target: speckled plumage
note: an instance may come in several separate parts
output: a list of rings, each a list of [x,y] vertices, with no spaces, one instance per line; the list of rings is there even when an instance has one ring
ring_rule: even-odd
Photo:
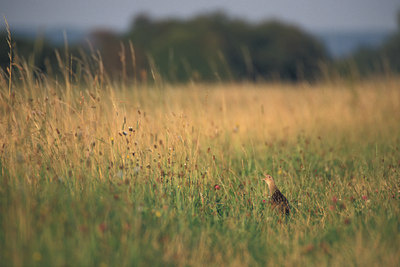
[[[277,189],[272,195],[271,198],[271,205],[273,209],[278,209],[278,211],[287,215],[289,215],[290,211],[289,203],[285,196]]]

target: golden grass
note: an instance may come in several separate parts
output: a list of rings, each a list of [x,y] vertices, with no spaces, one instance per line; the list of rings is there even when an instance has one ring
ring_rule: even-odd
[[[50,157],[50,161],[63,159],[69,161],[81,160],[83,152],[88,159],[90,154],[104,152],[108,157],[112,157],[111,148],[129,156],[128,152],[157,151],[153,146],[162,144],[163,154],[173,147],[184,154],[195,157],[197,151],[207,151],[209,147],[216,153],[226,149],[238,148],[245,143],[250,144],[256,149],[262,149],[262,144],[293,141],[301,134],[308,136],[328,136],[332,138],[365,142],[383,138],[396,138],[393,132],[398,130],[400,118],[400,92],[396,85],[397,80],[359,82],[349,87],[347,83],[303,85],[275,84],[250,84],[198,85],[158,88],[127,88],[121,89],[109,87],[105,89],[77,88],[67,90],[52,83],[31,87],[8,97],[6,91],[2,90],[0,130],[0,146],[11,156],[7,160],[17,162],[29,162],[40,161],[41,156],[46,155]],[[124,131],[129,134],[130,145],[120,136]],[[130,126],[135,132],[128,132]],[[111,139],[116,143],[111,147]],[[216,145],[224,142],[224,146]],[[46,153],[38,153],[40,149]]]

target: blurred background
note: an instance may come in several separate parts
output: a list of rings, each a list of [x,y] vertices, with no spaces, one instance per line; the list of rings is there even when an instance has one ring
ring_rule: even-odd
[[[0,14],[6,18],[11,31],[14,55],[46,73],[54,71],[58,63],[55,51],[65,51],[67,43],[73,69],[79,67],[85,55],[97,55],[111,78],[148,82],[158,77],[170,82],[205,81],[244,81],[285,80],[289,81],[312,80],[334,76],[362,76],[400,72],[400,4],[398,0],[352,0],[324,1],[316,0],[280,1],[244,0],[212,1],[113,0],[62,1],[48,0],[0,0]],[[0,24],[0,66],[4,71],[9,64],[6,24],[3,18]]]

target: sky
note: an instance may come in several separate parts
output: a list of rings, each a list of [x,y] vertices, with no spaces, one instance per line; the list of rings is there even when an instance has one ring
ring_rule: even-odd
[[[0,0],[0,15],[5,17],[12,28],[20,27],[41,29],[62,28],[74,28],[84,30],[89,30],[95,28],[107,28],[119,31],[126,31],[130,26],[135,15],[146,13],[155,18],[164,18],[168,17],[189,18],[195,15],[215,11],[223,11],[230,16],[244,19],[253,22],[272,19],[278,19],[289,23],[296,24],[305,29],[316,31],[320,30],[347,31],[355,30],[362,31],[384,30],[389,31],[396,30],[397,26],[396,16],[400,9],[400,0],[394,0],[249,0],[119,0]],[[0,26],[4,28],[4,22],[2,18]]]

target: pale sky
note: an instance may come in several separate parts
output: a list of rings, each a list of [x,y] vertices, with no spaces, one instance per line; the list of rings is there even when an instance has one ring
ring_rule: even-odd
[[[219,10],[226,12],[230,16],[242,18],[254,22],[273,18],[296,24],[308,30],[393,30],[397,28],[396,15],[400,8],[400,0],[267,0],[136,0],[0,0],[0,15],[5,16],[11,27],[49,28],[58,27],[86,29],[105,27],[122,31],[127,29],[131,23],[134,16],[144,12],[155,18],[175,17],[187,18],[200,13]],[[3,27],[5,22],[1,19],[0,26]]]

